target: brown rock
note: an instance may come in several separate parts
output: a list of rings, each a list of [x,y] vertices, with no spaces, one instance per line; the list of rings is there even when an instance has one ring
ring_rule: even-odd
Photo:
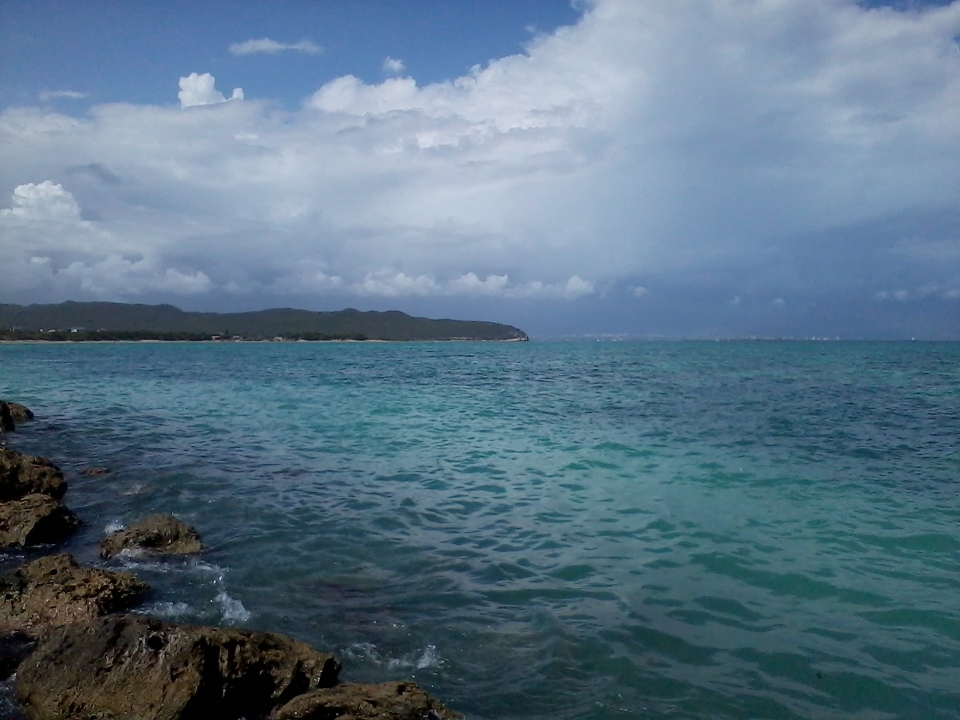
[[[114,533],[103,539],[100,544],[100,555],[108,559],[124,550],[141,550],[158,554],[193,554],[201,552],[202,546],[199,535],[195,529],[171,516],[162,514],[148,517],[129,527]]]
[[[40,558],[0,578],[0,624],[10,628],[32,631],[94,618],[131,607],[147,591],[147,586],[130,573],[109,571],[96,568],[79,567],[69,553]]]
[[[61,542],[75,532],[79,526],[79,521],[70,510],[48,495],[34,493],[10,502],[0,503],[0,550],[27,547],[41,544]]]
[[[14,432],[16,429],[15,423],[9,406],[6,402],[0,401],[0,433]]]
[[[18,403],[9,402],[7,403],[13,420],[17,423],[22,423],[34,419],[34,413],[24,406]]]
[[[12,450],[0,448],[0,503],[17,499],[31,493],[41,493],[57,499],[61,499],[68,488],[60,469],[47,459],[39,456],[24,455]]]
[[[448,718],[461,718],[459,714],[450,711],[413,683],[401,681],[370,685],[347,683],[328,689],[321,689],[298,696],[277,711],[274,720],[441,720]]]
[[[51,630],[17,672],[16,693],[31,720],[229,720],[261,718],[300,693],[335,684],[340,665],[332,655],[317,652],[305,644],[277,634],[172,624],[146,617],[110,616]]]

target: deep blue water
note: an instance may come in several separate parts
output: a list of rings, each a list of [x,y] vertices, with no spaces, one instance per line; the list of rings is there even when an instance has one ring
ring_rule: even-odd
[[[48,455],[63,467],[72,486],[65,500],[86,523],[67,548],[84,562],[97,563],[96,544],[106,529],[154,512],[171,512],[198,527],[210,549],[199,559],[154,563],[121,558],[107,566],[132,568],[155,588],[143,611],[186,622],[224,623],[285,632],[340,655],[347,681],[410,677],[470,718],[578,720],[615,718],[960,719],[960,343],[540,343],[522,344],[0,344],[0,395],[31,405],[39,417],[13,440],[16,448]],[[98,464],[113,468],[109,476],[83,479],[78,471]]]

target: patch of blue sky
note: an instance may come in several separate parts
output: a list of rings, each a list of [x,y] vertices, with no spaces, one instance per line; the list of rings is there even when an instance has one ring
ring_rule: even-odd
[[[567,0],[425,0],[410,4],[383,0],[269,3],[229,0],[119,3],[105,0],[75,3],[58,0],[3,0],[0,17],[0,107],[35,104],[40,101],[56,102],[66,111],[106,102],[176,104],[178,78],[193,72],[214,74],[220,87],[243,87],[246,98],[267,98],[292,108],[332,78],[350,74],[372,83],[384,78],[386,58],[402,61],[404,71],[422,84],[460,77],[474,65],[522,51],[524,44],[538,33],[550,33],[558,27],[575,23],[582,13]],[[322,47],[322,52],[287,51],[236,55],[228,49],[234,44],[265,38],[283,44]]]

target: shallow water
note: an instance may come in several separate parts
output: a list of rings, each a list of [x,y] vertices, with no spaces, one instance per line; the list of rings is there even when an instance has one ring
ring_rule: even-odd
[[[0,346],[0,393],[30,405],[39,417],[15,439],[16,448],[48,455],[63,466],[72,485],[66,500],[86,523],[67,548],[85,562],[97,563],[95,544],[106,530],[153,512],[171,512],[198,527],[210,548],[201,558],[160,562],[122,557],[106,565],[133,569],[155,588],[142,611],[186,622],[223,623],[285,632],[341,655],[348,681],[411,677],[468,717],[493,719],[742,718],[960,719],[960,343],[532,343],[520,344],[25,344]],[[95,464],[112,467],[111,475],[84,479],[77,472]]]

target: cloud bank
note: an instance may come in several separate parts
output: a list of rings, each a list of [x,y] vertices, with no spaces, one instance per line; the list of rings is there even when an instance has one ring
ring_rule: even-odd
[[[944,303],[956,314],[960,285],[960,53],[960,0],[941,7],[868,9],[851,0],[783,0],[727,1],[595,0],[577,24],[534,39],[523,53],[493,61],[449,82],[421,85],[410,77],[391,77],[375,85],[349,75],[321,85],[293,112],[262,98],[228,103],[208,72],[180,78],[180,106],[99,104],[79,118],[36,107],[12,108],[0,114],[0,191],[11,200],[0,216],[0,262],[19,278],[0,289],[0,300],[149,296],[337,298],[463,298],[574,303],[609,300],[649,309],[668,294],[733,314],[755,306],[780,313],[856,299],[886,309],[901,290],[905,300]],[[259,39],[237,45],[266,48],[282,43]]]

